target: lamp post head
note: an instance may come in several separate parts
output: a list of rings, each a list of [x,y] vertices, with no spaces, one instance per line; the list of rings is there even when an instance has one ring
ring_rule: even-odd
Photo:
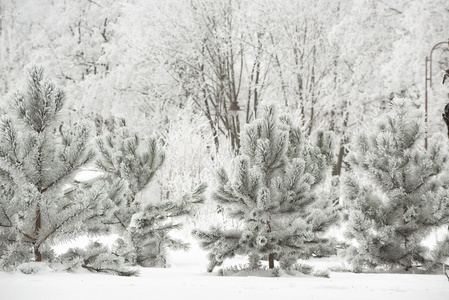
[[[447,69],[446,71],[445,69],[445,74],[443,75],[443,79],[442,83],[444,84],[446,80],[449,76],[449,69]]]
[[[239,106],[237,101],[232,101],[234,102],[231,102],[229,110],[232,112],[230,113],[236,113],[241,110]]]
[[[442,116],[443,119],[446,124],[448,131],[448,138],[449,136],[449,102],[445,107]]]

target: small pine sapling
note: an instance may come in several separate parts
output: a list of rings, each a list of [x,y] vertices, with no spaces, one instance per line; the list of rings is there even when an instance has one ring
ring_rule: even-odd
[[[349,211],[349,218],[347,236],[355,244],[346,250],[346,257],[356,270],[379,267],[388,268],[400,267],[407,271],[413,267],[421,266],[425,268],[434,264],[429,249],[421,243],[432,230],[447,223],[449,219],[449,208],[447,182],[447,168],[448,154],[440,139],[434,140],[427,152],[422,146],[421,115],[405,100],[397,99],[392,102],[391,111],[380,119],[370,131],[358,134],[353,141],[348,161],[351,166],[351,170],[344,179],[345,203]]]
[[[115,252],[125,258],[127,262],[147,267],[167,267],[167,249],[182,249],[187,250],[189,245],[181,240],[173,238],[169,233],[173,230],[179,229],[183,226],[179,221],[179,217],[190,215],[194,205],[204,202],[203,196],[206,186],[201,184],[192,194],[187,194],[179,201],[153,201],[137,196],[146,187],[153,182],[156,174],[163,164],[165,155],[156,138],[148,138],[127,127],[123,119],[115,119],[114,130],[101,137],[97,141],[97,147],[100,153],[97,163],[98,167],[110,175],[110,180],[117,180],[125,183],[128,187],[128,191],[124,205],[114,212],[113,216],[107,224],[114,224],[120,237],[115,243]]]
[[[263,117],[246,126],[241,137],[242,144],[241,153],[235,158],[234,171],[230,177],[223,167],[216,171],[216,185],[213,199],[224,208],[230,218],[239,219],[243,227],[225,230],[219,227],[213,227],[208,230],[194,229],[193,234],[199,241],[202,248],[209,251],[208,256],[210,263],[208,271],[212,272],[215,266],[221,265],[226,258],[231,258],[237,254],[249,255],[251,267],[257,266],[260,259],[268,260],[269,269],[273,269],[275,260],[281,261],[284,267],[295,263],[298,258],[307,258],[332,246],[324,234],[328,228],[338,220],[338,215],[329,198],[320,200],[316,192],[318,185],[324,181],[333,161],[333,145],[330,133],[319,131],[313,139],[306,139],[301,130],[285,117],[279,118],[274,106],[267,106],[264,111]]]
[[[59,131],[59,118],[66,99],[63,91],[55,87],[51,82],[44,80],[43,69],[33,68],[30,72],[30,78],[26,92],[14,94],[9,114],[3,116],[0,123],[0,267],[7,270],[14,269],[20,264],[32,261],[50,261],[55,258],[50,246],[66,241],[87,233],[97,234],[107,230],[101,220],[109,218],[116,205],[106,194],[107,187],[101,183],[97,183],[86,189],[75,189],[69,196],[64,193],[65,185],[73,183],[76,171],[93,159],[94,153],[90,147],[89,139],[90,135],[88,126],[83,124]]]

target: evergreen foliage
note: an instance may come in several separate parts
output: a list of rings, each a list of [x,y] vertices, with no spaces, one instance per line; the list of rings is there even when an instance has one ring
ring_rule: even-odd
[[[332,244],[323,235],[327,228],[338,220],[338,215],[333,206],[331,199],[320,199],[316,193],[317,187],[325,179],[333,160],[333,145],[331,135],[320,130],[313,139],[306,139],[300,128],[294,126],[288,118],[279,118],[274,106],[266,106],[263,117],[246,126],[241,138],[242,143],[241,154],[235,158],[234,171],[230,177],[222,167],[216,171],[216,185],[213,199],[223,206],[229,217],[241,221],[241,228],[229,229],[213,227],[209,230],[193,230],[194,236],[199,239],[202,248],[209,251],[210,264],[208,268],[210,272],[217,266],[221,265],[226,258],[230,258],[237,254],[249,255],[251,267],[257,266],[260,259],[269,260],[269,268],[274,268],[274,260],[280,260],[283,266],[291,266],[298,259],[331,252]]]
[[[352,169],[344,180],[345,200],[349,209],[349,219],[347,236],[356,243],[346,251],[346,256],[356,269],[380,267],[401,267],[406,270],[418,265],[425,267],[432,265],[433,258],[429,255],[430,251],[421,243],[431,230],[449,222],[449,210],[447,178],[447,166],[448,154],[440,139],[432,141],[429,149],[424,151],[421,126],[422,121],[416,110],[406,100],[396,99],[392,103],[390,112],[381,118],[371,131],[358,134],[354,140],[348,160]]]
[[[102,220],[109,217],[112,210],[116,205],[108,196],[106,186],[101,182],[96,183],[87,189],[75,189],[68,195],[64,193],[66,185],[74,183],[75,172],[94,158],[94,152],[90,149],[89,136],[89,126],[81,124],[68,129],[63,128],[58,119],[66,99],[63,91],[55,87],[51,82],[44,80],[43,69],[33,68],[30,72],[30,78],[26,92],[14,94],[8,114],[2,117],[0,126],[0,267],[7,270],[13,269],[22,263],[32,261],[50,261],[55,257],[50,248],[54,244],[69,240],[86,233],[94,234],[107,231],[107,226],[102,224]]]
[[[147,138],[143,137],[137,132],[127,127],[124,119],[115,118],[111,127],[112,131],[108,133],[96,140],[97,147],[101,155],[98,158],[96,162],[98,167],[108,173],[127,182],[130,192],[127,200],[129,207],[135,200],[136,194],[149,184],[153,179],[156,173],[162,165],[165,159],[165,153],[161,148],[156,138]]]
[[[97,161],[97,166],[110,175],[110,179],[123,183],[127,186],[126,202],[114,212],[113,217],[106,223],[114,225],[121,238],[115,242],[115,252],[123,257],[130,263],[148,267],[155,266],[164,267],[168,266],[166,257],[168,249],[188,249],[188,244],[171,236],[170,231],[182,228],[179,217],[189,215],[194,204],[202,203],[206,185],[200,185],[192,194],[187,194],[179,201],[150,201],[143,197],[137,197],[148,185],[154,182],[155,174],[161,167],[165,159],[165,154],[155,137],[148,138],[139,134],[127,127],[124,120],[115,118],[113,130],[97,140],[97,145],[100,155]]]
[[[124,264],[124,259],[116,254],[111,252],[109,248],[97,242],[91,242],[85,249],[77,248],[72,248],[62,255],[58,257],[57,262],[62,265],[61,269],[68,271],[75,271],[79,268],[83,268],[95,273],[105,273],[122,276],[136,276],[140,273],[137,270],[129,269],[123,266]]]

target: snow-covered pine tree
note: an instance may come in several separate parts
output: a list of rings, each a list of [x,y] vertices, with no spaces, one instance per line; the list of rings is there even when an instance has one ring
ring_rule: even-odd
[[[182,227],[178,217],[189,215],[194,204],[203,203],[203,196],[206,186],[201,184],[192,194],[185,194],[183,198],[178,201],[150,201],[141,195],[137,197],[147,186],[153,183],[156,173],[162,166],[165,158],[165,154],[156,137],[147,137],[127,127],[123,119],[115,118],[112,131],[97,139],[97,147],[100,154],[96,164],[100,169],[110,174],[112,180],[120,180],[128,185],[128,192],[125,203],[113,215],[107,224],[114,224],[121,238],[116,241],[116,253],[126,258],[128,262],[146,267],[158,266],[167,268],[167,249],[188,249],[188,244],[179,239],[174,238],[170,235],[171,231]]]
[[[34,261],[51,261],[53,257],[51,246],[62,241],[67,241],[82,234],[103,232],[108,229],[102,224],[102,218],[108,218],[116,204],[107,197],[104,184],[99,182],[88,189],[74,189],[69,198],[64,192],[65,185],[73,183],[76,171],[93,159],[94,153],[90,147],[88,126],[83,124],[64,130],[59,119],[66,98],[64,92],[54,86],[51,82],[44,80],[43,69],[32,67],[26,92],[14,94],[8,114],[2,117],[0,126],[0,268],[13,269],[23,262]]]
[[[319,131],[314,138],[306,139],[300,128],[293,125],[287,117],[279,118],[274,106],[266,106],[264,110],[263,117],[246,126],[241,137],[242,143],[241,154],[235,158],[234,171],[230,177],[223,167],[217,170],[216,183],[213,199],[223,206],[229,217],[240,220],[242,228],[222,229],[217,226],[205,231],[196,229],[191,233],[199,240],[202,248],[209,251],[208,255],[210,263],[207,271],[212,272],[215,266],[221,265],[226,258],[230,258],[238,254],[249,255],[250,269],[260,265],[260,259],[268,260],[269,268],[274,268],[274,261],[279,260],[283,268],[289,268],[299,259],[330,252],[330,242],[323,235],[327,228],[338,220],[338,215],[332,206],[331,199],[319,199],[315,189],[326,177],[330,170],[333,160],[333,145],[331,133]]]
[[[348,159],[352,170],[344,179],[345,203],[349,208],[348,237],[356,243],[346,250],[346,257],[356,270],[378,267],[401,267],[407,270],[418,265],[425,267],[431,262],[430,251],[421,243],[431,230],[449,222],[447,167],[448,154],[441,137],[432,141],[428,150],[423,149],[422,119],[418,111],[407,100],[395,99],[391,105],[391,111],[380,119],[369,131],[359,133],[354,139]]]

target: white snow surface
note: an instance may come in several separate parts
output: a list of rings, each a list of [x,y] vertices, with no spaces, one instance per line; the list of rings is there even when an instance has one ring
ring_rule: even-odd
[[[449,280],[443,275],[399,274],[359,274],[344,272],[331,272],[329,278],[307,276],[296,277],[224,276],[218,276],[218,267],[211,273],[206,272],[207,259],[205,253],[194,244],[189,252],[176,251],[171,254],[171,267],[166,269],[158,268],[140,268],[140,277],[121,277],[112,275],[91,273],[87,271],[79,271],[74,273],[54,272],[47,268],[34,275],[26,275],[18,271],[11,273],[0,272],[0,300],[20,300],[24,299],[43,300],[62,299],[66,300],[109,299],[131,300],[138,299],[193,299],[197,300],[244,299],[302,299],[387,300],[417,299],[440,300],[449,300]],[[333,266],[344,265],[336,258],[311,260],[305,262],[320,270]],[[225,267],[246,262],[242,256],[232,261],[226,261]]]

